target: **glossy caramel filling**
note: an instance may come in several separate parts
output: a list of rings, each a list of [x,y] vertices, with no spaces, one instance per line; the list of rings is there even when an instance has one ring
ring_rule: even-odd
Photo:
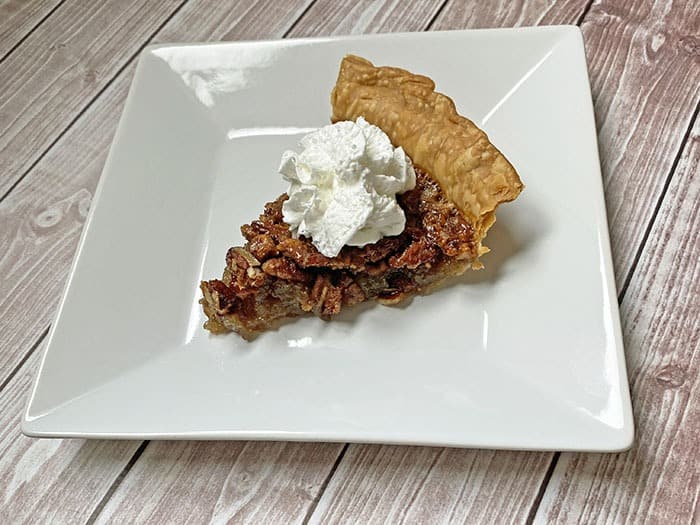
[[[259,219],[243,226],[241,230],[247,242],[228,251],[223,279],[205,281],[200,284],[205,297],[201,301],[209,319],[204,327],[216,333],[233,330],[248,338],[275,325],[280,319],[311,313],[327,319],[336,315],[345,307],[373,298],[388,305],[399,302],[413,293],[418,293],[448,276],[464,272],[478,256],[472,227],[452,202],[445,198],[438,184],[418,169],[416,188],[399,196],[399,202],[407,217],[406,227],[400,235],[382,238],[378,242],[362,247],[344,247],[338,256],[331,258],[322,255],[307,238],[293,238],[288,225],[282,221],[282,204],[287,198],[286,193],[267,205]]]

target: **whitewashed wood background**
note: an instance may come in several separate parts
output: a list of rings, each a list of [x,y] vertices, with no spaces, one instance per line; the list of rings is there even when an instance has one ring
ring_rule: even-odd
[[[248,0],[236,2],[212,0],[0,0],[0,511],[0,523],[124,522],[377,523],[699,523],[700,487],[700,143],[700,4],[695,0],[560,0],[415,0]],[[635,446],[621,454],[528,453],[389,446],[236,442],[134,442],[30,439],[20,435],[19,422],[29,388],[126,95],[138,53],[147,43],[281,38],[319,35],[531,25],[579,24],[584,35],[596,113],[608,211],[637,430]]]

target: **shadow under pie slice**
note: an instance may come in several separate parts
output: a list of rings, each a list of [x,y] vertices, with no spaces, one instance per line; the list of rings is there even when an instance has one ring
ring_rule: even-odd
[[[328,257],[319,252],[308,237],[295,238],[283,219],[282,208],[286,194],[267,204],[259,219],[241,227],[246,244],[228,250],[223,278],[201,282],[203,309],[208,318],[205,328],[215,333],[234,331],[248,339],[277,325],[280,320],[309,313],[328,319],[338,314],[342,309],[367,300],[376,300],[385,304],[395,304],[415,293],[424,293],[448,277],[482,267],[478,258],[489,250],[481,244],[494,219],[497,205],[516,199],[523,186],[513,167],[473,122],[457,114],[453,100],[435,91],[433,80],[394,67],[376,67],[363,58],[350,55],[343,59],[336,85],[331,96],[333,122],[362,118],[385,132],[395,147],[401,146],[413,162],[416,175],[416,187],[396,197],[407,219],[403,232],[361,247],[345,246],[336,257]]]

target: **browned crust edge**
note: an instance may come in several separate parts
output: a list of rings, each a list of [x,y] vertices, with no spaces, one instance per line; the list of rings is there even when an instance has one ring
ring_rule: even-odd
[[[487,135],[470,120],[458,114],[452,99],[435,91],[435,84],[430,78],[395,67],[376,67],[370,61],[356,55],[346,55],[342,61],[336,85],[331,95],[332,121],[355,120],[361,116],[384,131],[396,146],[401,146],[419,168],[430,174],[441,186],[446,196],[455,203],[473,225],[479,246],[495,219],[495,210],[500,204],[514,200],[520,193],[524,186],[517,172],[505,157],[489,140]],[[480,254],[489,251],[484,247],[480,247]]]

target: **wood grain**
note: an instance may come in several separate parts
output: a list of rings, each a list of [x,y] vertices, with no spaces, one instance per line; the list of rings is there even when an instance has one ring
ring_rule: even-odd
[[[153,38],[153,43],[209,41],[254,40],[280,38],[292,27],[294,23],[311,4],[313,0],[249,0],[227,3],[216,0],[190,0]]]
[[[0,0],[0,61],[11,51],[11,49],[15,46],[41,22],[55,8],[61,3],[61,0],[50,0],[39,2],[35,2],[23,0]]]
[[[588,2],[584,0],[520,0],[516,1],[502,0],[483,2],[472,0],[464,1],[454,0],[449,2],[436,19],[431,30],[449,30],[453,29],[507,27],[536,25],[575,24],[585,11]]]
[[[598,139],[604,179],[611,240],[618,287],[623,283],[631,267],[663,188],[664,183],[690,123],[691,115],[700,94],[700,6],[697,2],[675,1],[615,1],[595,2],[582,25],[587,53],[599,135]]]
[[[103,2],[86,2],[67,0],[51,17],[50,21],[41,25],[11,54],[0,65],[0,184],[0,195],[4,195],[46,149],[140,47],[147,39],[180,5],[181,0],[168,0],[145,4],[137,0],[107,0]]]
[[[317,0],[303,18],[299,20],[288,36],[297,37],[324,35],[357,34],[408,31],[420,31],[426,28],[445,0],[421,0],[409,2],[397,0],[362,0],[355,2],[340,2],[333,0]]]
[[[344,445],[328,444],[263,442],[152,442],[147,448],[97,518],[97,523],[117,523],[152,522],[163,523],[208,522],[223,523],[233,521],[237,523],[300,523],[309,507],[320,492],[329,470]]]
[[[546,453],[507,452],[418,447],[380,446],[355,446],[351,445],[321,498],[310,522],[317,523],[522,523],[526,518],[551,459],[551,455]]]
[[[626,453],[612,455],[590,454],[562,454],[536,517],[538,523],[697,523],[700,518],[700,471],[697,466],[700,455],[700,264],[700,119],[696,119],[693,130],[622,304],[622,317],[637,432],[636,445]]]
[[[73,523],[85,521],[138,447],[138,442],[97,440],[93,441],[48,439],[38,440],[21,436],[19,427],[34,373],[41,354],[35,352],[0,394],[0,523],[6,524],[23,523]]]
[[[95,186],[103,165],[129,85],[128,73],[133,73],[133,67],[127,72],[108,88],[100,99],[101,103],[92,106],[70,131],[63,137],[33,169],[30,173],[0,205],[0,272],[4,277],[0,282],[0,333],[4,334],[0,341],[0,384],[30,349],[52,319],[88,210]]]
[[[38,160],[0,207],[0,288],[0,383],[20,363],[46,328],[54,310],[133,72],[131,64],[109,85],[110,79],[157,27],[172,4],[137,12],[135,2],[99,6],[67,1],[0,65],[0,193]],[[367,521],[411,521],[524,522],[552,455],[407,447],[350,446],[322,497],[323,479],[332,471],[339,445],[183,442],[150,444],[98,515],[100,521],[232,519],[236,521],[299,521],[312,510],[311,522],[346,521],[360,515]],[[631,452],[615,456],[563,454],[537,517],[537,522],[621,522],[698,520],[698,477],[694,459],[698,454],[698,303],[681,297],[698,297],[698,230],[698,125],[681,161],[681,183],[675,177],[622,307],[640,442]],[[698,92],[698,13],[692,2],[609,2],[596,2],[583,24],[601,138],[601,153],[619,284],[628,272],[687,126]],[[191,0],[155,35],[154,42],[276,37],[287,31],[298,36],[421,28],[438,13],[432,29],[574,22],[584,12],[586,1],[450,2],[440,11],[438,2],[360,2],[360,8],[328,1],[314,3],[295,27],[291,25],[312,0],[223,3]],[[32,440],[19,435],[18,422],[39,352],[34,352],[0,394],[0,523],[22,521],[83,521],[98,505],[136,450],[138,443]],[[42,97],[39,112],[31,113],[31,98]],[[90,74],[98,56],[109,66]],[[657,246],[675,242],[673,252],[664,255]]]

